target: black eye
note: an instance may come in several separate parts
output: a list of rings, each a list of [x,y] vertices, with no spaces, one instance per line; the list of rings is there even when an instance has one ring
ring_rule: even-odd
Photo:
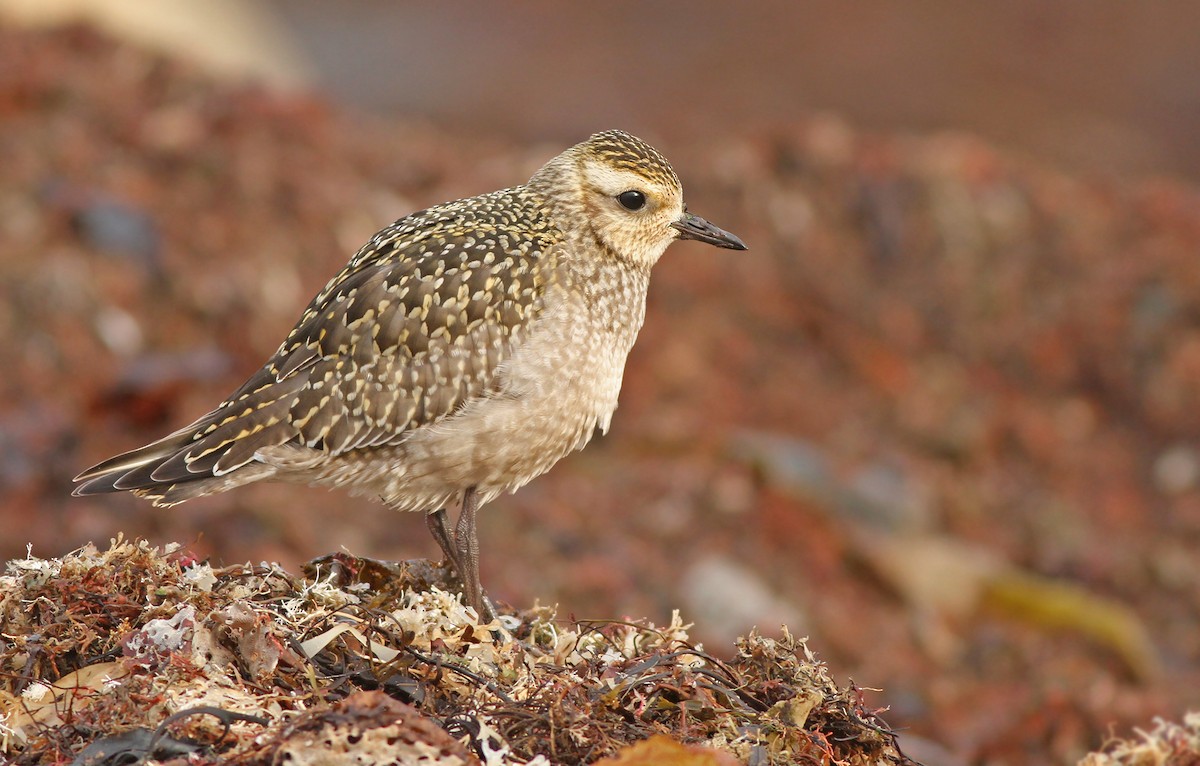
[[[644,207],[646,203],[646,197],[644,193],[636,190],[629,190],[619,194],[616,198],[623,207],[630,211],[637,211]]]

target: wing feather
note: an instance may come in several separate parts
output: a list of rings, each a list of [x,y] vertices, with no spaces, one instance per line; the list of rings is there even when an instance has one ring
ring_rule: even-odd
[[[542,295],[555,270],[559,233],[542,213],[539,201],[519,187],[414,213],[378,233],[313,300],[272,359],[221,405],[191,425],[159,441],[97,465],[77,477],[76,495],[127,489],[173,502],[237,485],[229,475],[254,463],[260,449],[292,443],[327,453],[331,457],[400,441],[413,429],[440,421],[475,397],[484,396],[496,385],[496,374],[542,308]],[[248,481],[267,477],[260,464]],[[185,484],[205,481],[204,488],[186,489]]]

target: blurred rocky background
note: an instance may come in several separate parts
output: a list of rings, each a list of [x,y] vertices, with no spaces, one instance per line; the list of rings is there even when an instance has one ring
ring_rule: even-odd
[[[0,556],[55,555],[119,532],[184,543],[217,561],[276,559],[289,566],[343,546],[357,554],[401,559],[434,555],[421,518],[391,514],[370,501],[303,487],[256,486],[162,511],[129,496],[70,499],[70,478],[88,464],[176,429],[225,396],[272,352],[311,295],[378,227],[421,206],[517,183],[563,147],[598,129],[621,126],[654,142],[680,169],[692,208],[742,236],[753,249],[743,255],[678,244],[658,267],[645,329],[631,359],[612,433],[481,516],[485,582],[500,601],[558,603],[574,617],[646,617],[664,624],[678,607],[716,654],[753,623],[808,635],[837,678],[854,677],[928,763],[1064,763],[1160,715],[1174,720],[1200,704],[1200,196],[1192,184],[1200,168],[1200,5],[1103,2],[845,4],[610,3],[598,6],[548,4],[243,2],[1,1],[0,12]]]

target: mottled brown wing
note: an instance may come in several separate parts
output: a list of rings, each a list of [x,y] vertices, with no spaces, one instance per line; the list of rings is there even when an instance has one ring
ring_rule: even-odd
[[[533,206],[522,212],[515,192],[507,191],[441,206],[409,216],[377,234],[317,296],[271,360],[213,412],[163,440],[104,462],[80,476],[79,493],[151,488],[221,476],[247,465],[259,449],[294,442],[335,454],[398,442],[413,428],[437,422],[494,385],[497,370],[541,308],[541,297],[554,269],[554,247],[560,235]]]

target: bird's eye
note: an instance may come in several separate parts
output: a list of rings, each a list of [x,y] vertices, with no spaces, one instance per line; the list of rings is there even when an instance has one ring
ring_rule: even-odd
[[[628,190],[617,195],[618,202],[626,209],[630,211],[637,211],[644,207],[646,203],[646,197],[643,192],[635,190]]]

